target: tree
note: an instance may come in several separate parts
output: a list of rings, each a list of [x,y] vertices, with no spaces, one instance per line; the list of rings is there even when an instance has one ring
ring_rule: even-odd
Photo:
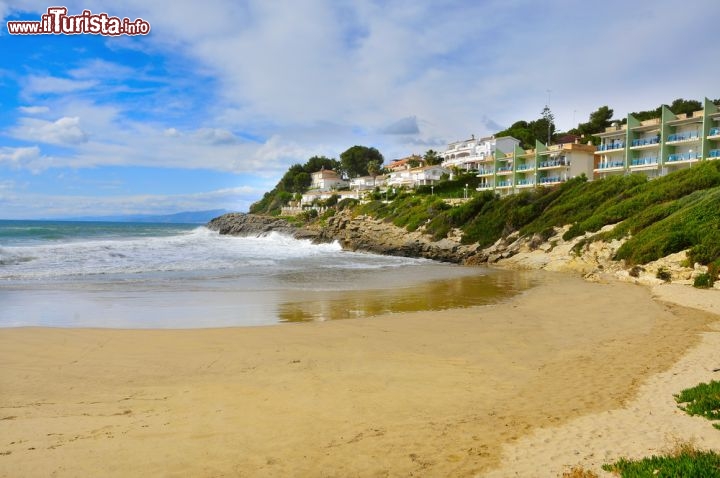
[[[439,153],[431,149],[430,149],[424,154],[423,158],[426,165],[430,166],[439,164],[442,162],[442,158]]]
[[[381,170],[381,165],[378,161],[374,160],[370,161],[369,161],[367,166],[368,174],[373,177],[373,185],[375,185],[375,179],[379,174]]]
[[[550,144],[555,131],[554,116],[547,104],[541,112],[541,119],[536,121],[537,126],[543,127],[543,130],[547,132],[547,139],[546,144]],[[536,134],[536,138],[544,137],[542,136],[539,131]]]
[[[310,185],[311,185],[312,179],[310,174],[304,171],[302,171],[294,176],[294,186],[293,191],[297,193],[301,193],[305,192]]]
[[[344,152],[340,155],[340,163],[344,173],[347,177],[351,178],[368,175],[368,163],[371,161],[377,161],[380,165],[384,160],[382,154],[376,148],[355,145]]]
[[[606,128],[610,126],[612,122],[613,110],[607,106],[602,106],[590,114],[588,123],[579,123],[577,127],[568,131],[568,133],[583,136],[589,137],[592,135],[603,132]]]
[[[305,172],[309,173],[313,173],[319,171],[323,169],[334,170],[339,170],[340,164],[337,160],[328,158],[324,156],[312,156],[306,163],[304,167]]]
[[[415,168],[419,167],[421,163],[421,159],[420,157],[416,155],[412,155],[408,160],[408,164],[411,168]]]
[[[677,115],[682,114],[686,114],[703,109],[702,103],[700,101],[692,100],[685,100],[680,98],[673,101],[669,108],[673,113]]]

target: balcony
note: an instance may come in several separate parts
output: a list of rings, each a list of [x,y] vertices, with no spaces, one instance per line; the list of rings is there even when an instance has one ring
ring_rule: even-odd
[[[708,135],[710,137],[716,136],[720,136],[720,128],[716,127],[710,129]]]
[[[475,189],[478,191],[482,191],[491,190],[495,187],[493,185],[486,183],[482,184],[481,184]]]
[[[506,180],[500,180],[502,181],[498,181],[496,187],[501,188],[512,187],[512,181]]]
[[[646,138],[641,138],[632,140],[631,145],[631,147],[641,147],[646,146],[655,145],[659,144],[660,140],[659,136],[654,136],[656,137]]]
[[[568,165],[568,162],[563,158],[561,159],[540,162],[539,167],[539,169],[566,166]]]
[[[534,185],[534,180],[530,179],[518,179],[516,183],[517,187],[530,187]]]
[[[609,161],[611,162],[599,163],[595,169],[597,170],[610,169],[618,168],[622,168],[626,167],[624,161]]]
[[[709,151],[708,158],[709,159],[720,159],[720,149],[716,149]]]
[[[634,159],[632,160],[630,166],[631,168],[635,167],[636,168],[652,166],[657,166],[658,162],[658,157],[654,157],[650,158]]]
[[[692,161],[700,159],[699,153],[695,152],[688,152],[686,153],[669,154],[666,164],[667,163],[673,162]]]
[[[521,164],[517,165],[516,171],[524,171],[528,170],[533,169],[533,165],[529,164]]]
[[[493,169],[479,169],[477,173],[477,177],[488,176],[495,174]]]
[[[553,176],[551,177],[547,177],[539,178],[539,183],[542,184],[550,184],[563,182],[563,179],[559,176]]]
[[[686,132],[684,133],[680,133],[672,134],[668,136],[667,143],[675,143],[689,141],[695,141],[699,139],[699,132]]]
[[[607,151],[611,151],[621,149],[625,147],[625,143],[623,142],[619,142],[615,143],[607,144],[602,144],[597,147],[597,151],[600,152]]]

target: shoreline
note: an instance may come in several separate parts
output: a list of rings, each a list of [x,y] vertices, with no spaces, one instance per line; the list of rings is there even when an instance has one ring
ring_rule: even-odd
[[[0,329],[0,357],[7,366],[0,381],[4,393],[0,407],[0,476],[35,474],[129,476],[144,474],[215,476],[226,474],[281,476],[405,476],[413,472],[427,476],[481,476],[514,464],[511,450],[543,432],[563,437],[563,429],[580,420],[633,404],[648,382],[675,366],[717,332],[705,332],[720,316],[660,303],[649,288],[620,283],[598,284],[564,274],[540,273],[542,283],[500,304],[433,312],[396,313],[378,317],[344,321],[230,329],[172,330],[46,329]],[[584,457],[575,455],[573,462],[551,462],[558,468],[579,464]],[[558,476],[543,469],[532,469],[534,476]],[[707,421],[680,417],[714,431]]]

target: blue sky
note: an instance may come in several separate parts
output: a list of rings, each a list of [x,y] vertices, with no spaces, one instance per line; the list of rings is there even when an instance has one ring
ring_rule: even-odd
[[[69,14],[80,14],[83,10],[150,22],[151,32],[146,36],[107,37],[91,35],[8,35],[6,20],[38,20],[54,2],[0,1],[0,218],[27,218],[140,213],[158,214],[220,208],[242,211],[274,186],[288,166],[318,154],[334,157],[355,144],[377,147],[388,160],[443,147],[448,142],[492,133],[520,119],[537,119],[548,99],[559,129],[569,129],[602,105],[609,105],[620,118],[632,111],[651,109],[680,97],[699,100],[720,97],[717,37],[718,0],[603,2],[602,11],[585,1],[553,0],[452,1],[310,0],[103,1],[65,2]]]

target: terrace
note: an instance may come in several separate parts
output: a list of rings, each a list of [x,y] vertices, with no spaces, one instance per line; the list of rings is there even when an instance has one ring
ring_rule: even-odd
[[[563,181],[563,179],[559,176],[553,176],[549,177],[545,177],[539,178],[539,183],[545,185],[564,182]]]
[[[697,141],[700,137],[698,132],[694,131],[692,132],[678,133],[672,134],[668,136],[667,143],[675,143],[691,141]]]
[[[658,162],[658,158],[657,157],[653,157],[651,158],[647,158],[633,159],[631,162],[630,167],[638,167],[653,166],[657,166]]]
[[[631,145],[632,148],[654,145],[658,145],[660,141],[659,136],[655,136],[648,138],[640,138],[632,140]]]
[[[626,167],[624,161],[609,161],[607,162],[603,162],[599,163],[595,169],[596,170],[611,169],[618,168],[622,168]]]
[[[616,142],[614,143],[606,144],[602,144],[597,147],[597,151],[599,152],[616,150],[621,149],[625,147],[625,143],[623,142]]]
[[[690,161],[694,161],[700,159],[700,154],[696,152],[685,152],[687,153],[682,153],[670,154],[666,162],[675,162]]]
[[[551,168],[558,167],[566,166],[568,165],[565,157],[561,157],[561,158],[549,160],[547,161],[541,161],[539,164],[538,168],[541,169]]]
[[[516,183],[517,187],[530,187],[534,185],[534,180],[532,179],[518,179]]]

